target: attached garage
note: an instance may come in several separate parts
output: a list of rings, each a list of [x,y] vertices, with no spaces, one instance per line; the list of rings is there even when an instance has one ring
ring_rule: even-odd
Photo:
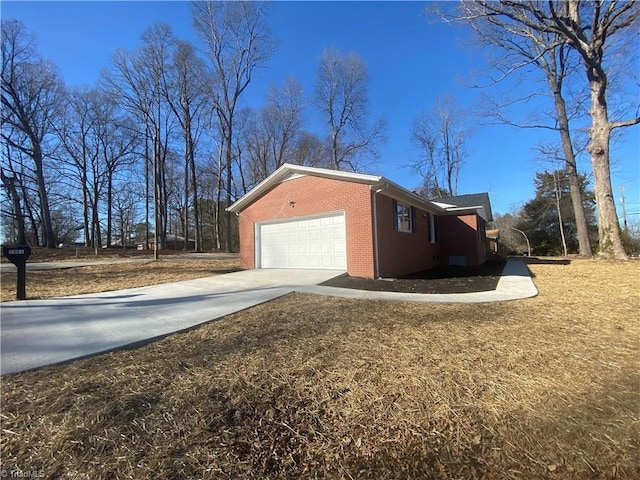
[[[328,214],[299,217],[283,221],[256,223],[256,268],[303,268],[345,270],[347,265],[346,256],[346,241],[345,218],[344,212],[336,212]]]
[[[240,244],[240,263],[243,268],[329,269],[346,272],[350,275],[369,278],[395,277],[426,269],[445,262],[453,255],[467,255],[471,264],[474,260],[467,251],[460,252],[448,249],[437,237],[445,238],[442,217],[468,215],[490,219],[490,208],[487,195],[482,195],[482,202],[477,203],[476,195],[469,199],[472,205],[457,205],[453,199],[448,204],[441,206],[425,199],[383,177],[304,166],[284,164],[227,209],[238,216]],[[464,222],[470,227],[452,235],[461,235],[470,240],[466,250],[484,249],[484,222]]]

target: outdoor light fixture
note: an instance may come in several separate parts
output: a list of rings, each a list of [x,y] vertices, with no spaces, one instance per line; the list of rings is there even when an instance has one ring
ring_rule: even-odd
[[[289,200],[288,202],[291,207],[293,208],[296,202],[293,200]]]

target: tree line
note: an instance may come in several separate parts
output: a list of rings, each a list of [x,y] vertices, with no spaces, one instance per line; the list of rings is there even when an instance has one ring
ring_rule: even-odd
[[[144,30],[138,49],[117,50],[95,86],[66,88],[54,64],[38,55],[35,39],[21,22],[11,19],[2,20],[2,135],[1,176],[4,196],[2,215],[11,241],[50,248],[82,238],[87,247],[127,246],[133,239],[165,249],[168,239],[179,237],[185,248],[233,250],[237,241],[233,219],[224,209],[285,162],[355,171],[375,155],[385,133],[385,118],[369,123],[366,63],[357,55],[326,48],[320,56],[313,105],[326,116],[327,134],[320,136],[305,129],[304,107],[309,102],[295,76],[269,90],[264,108],[242,108],[240,101],[260,67],[267,65],[277,45],[266,23],[268,4],[255,2],[195,2],[191,5],[194,27],[200,42],[198,46],[176,37],[168,24],[155,24]]]
[[[365,169],[386,137],[386,119],[369,116],[367,67],[361,56],[326,48],[319,58],[313,99],[309,102],[295,76],[271,88],[261,109],[243,108],[241,100],[259,69],[267,65],[278,46],[267,26],[268,2],[195,2],[191,4],[197,46],[178,38],[167,24],[156,24],[146,29],[136,50],[117,50],[99,81],[92,87],[66,88],[52,63],[40,57],[26,26],[12,19],[2,21],[2,127],[1,176],[4,199],[2,213],[12,241],[50,247],[80,238],[90,247],[126,245],[134,238],[164,249],[169,238],[181,238],[184,248],[233,250],[237,241],[234,220],[224,209],[285,162],[356,171]],[[636,2],[604,1],[474,1],[460,1],[454,10],[430,12],[442,21],[463,23],[472,29],[475,44],[493,53],[487,67],[490,85],[520,73],[522,88],[511,94],[487,100],[481,117],[523,128],[541,128],[558,132],[558,145],[540,145],[541,154],[564,163],[562,178],[568,182],[579,254],[591,255],[596,245],[600,254],[625,258],[611,184],[610,141],[615,130],[640,123],[640,118],[627,110],[609,108],[613,79],[633,61],[633,53],[620,56],[638,24],[640,8]],[[468,156],[466,142],[471,134],[470,115],[446,94],[430,110],[414,118],[409,133],[413,147],[412,167],[420,179],[420,193],[430,198],[455,195],[462,167]],[[546,121],[539,121],[533,112],[524,119],[513,120],[508,107],[538,95],[552,99]],[[585,185],[578,163],[583,152],[590,156],[598,238],[590,234]],[[323,116],[325,130],[321,136],[305,129],[304,111],[308,102]],[[617,64],[611,59],[615,54],[628,61]],[[547,87],[536,87],[540,78]],[[585,110],[591,123],[585,125]]]
[[[606,1],[550,0],[545,2],[528,0],[516,2],[508,0],[462,0],[454,14],[436,13],[446,21],[459,22],[471,27],[476,42],[491,51],[490,83],[498,83],[518,72],[526,82],[541,78],[546,87],[537,92],[532,88],[524,88],[493,103],[493,110],[487,109],[498,121],[524,128],[542,128],[558,132],[559,148],[542,147],[543,154],[562,160],[569,185],[580,255],[592,256],[594,242],[589,234],[584,192],[578,166],[578,153],[582,148],[575,138],[580,134],[582,113],[587,110],[590,122],[585,128],[587,135],[584,149],[590,158],[595,200],[598,233],[597,246],[599,254],[622,259],[626,258],[611,182],[611,140],[615,130],[639,124],[636,90],[625,102],[628,108],[614,109],[610,107],[612,81],[637,61],[634,36],[638,29],[639,6],[637,2],[610,0]],[[527,102],[535,95],[549,96],[553,105],[546,121],[540,122],[532,112],[523,120],[516,122],[505,113],[513,103]],[[616,63],[616,55],[625,60]]]

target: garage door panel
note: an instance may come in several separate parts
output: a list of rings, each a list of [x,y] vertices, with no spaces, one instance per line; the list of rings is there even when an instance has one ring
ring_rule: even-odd
[[[344,213],[321,217],[294,219],[278,223],[258,225],[259,265],[263,268],[301,268],[346,269],[346,242]]]

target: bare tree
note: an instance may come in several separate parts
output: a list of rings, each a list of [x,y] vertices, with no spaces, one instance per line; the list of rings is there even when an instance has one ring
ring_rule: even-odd
[[[10,212],[3,210],[3,215],[8,215],[11,219],[15,220],[16,234],[15,238],[20,239],[20,244],[40,245],[40,221],[37,211],[37,183],[33,174],[31,157],[19,149],[12,148],[10,143],[6,142],[3,146],[1,160],[2,181],[13,207]],[[18,137],[23,137],[22,133],[17,136],[15,130],[7,129],[6,124],[2,124],[5,129],[2,134],[14,135]],[[28,220],[29,229],[26,228]]]
[[[124,248],[128,247],[131,237],[134,232],[134,228],[137,219],[139,202],[138,200],[141,192],[136,183],[132,182],[128,180],[123,182],[114,190],[113,203],[114,217],[116,228],[115,236],[120,238],[120,245]]]
[[[515,32],[500,25],[496,26],[484,16],[476,16],[472,12],[477,6],[472,3],[462,3],[462,18],[472,27],[477,42],[484,46],[493,46],[497,48],[491,62],[491,72],[498,72],[498,77],[492,79],[492,83],[497,83],[519,72],[526,75],[531,73],[529,67],[533,67],[544,75],[546,80],[545,97],[551,92],[555,111],[550,122],[540,123],[523,120],[516,121],[505,115],[505,111],[514,104],[529,101],[532,95],[530,91],[523,97],[514,100],[511,96],[502,94],[500,102],[486,102],[490,107],[486,113],[500,122],[520,128],[539,128],[559,131],[566,171],[569,175],[571,196],[578,230],[580,255],[591,256],[592,252],[580,183],[575,150],[573,144],[569,120],[577,113],[582,111],[582,97],[571,94],[573,112],[569,112],[567,104],[567,84],[571,76],[579,67],[578,62],[569,45],[563,42],[557,33],[535,30],[526,26]]]
[[[122,167],[133,161],[133,154],[139,138],[139,134],[132,121],[121,114],[113,97],[100,90],[81,88],[72,90],[67,95],[66,112],[56,127],[62,150],[56,171],[60,172],[61,182],[65,183],[65,196],[68,202],[77,203],[79,196],[82,211],[85,245],[97,248],[102,247],[102,230],[100,218],[101,206],[106,204],[106,246],[111,247],[113,207],[112,203],[114,178]]]
[[[21,245],[27,244],[26,235],[26,231],[23,210],[20,196],[16,187],[16,178],[11,170],[5,171],[5,167],[0,164],[0,179],[8,197],[11,203],[12,211],[2,211],[2,216],[9,216],[15,226],[15,236],[11,239]],[[4,154],[7,160],[7,164],[10,165],[10,161],[11,149],[5,144]]]
[[[307,131],[302,131],[298,136],[297,140],[293,148],[292,155],[292,163],[322,168],[332,168],[330,151],[331,149],[328,143],[314,134]]]
[[[632,36],[640,13],[640,5],[636,2],[622,2],[615,0],[581,2],[577,0],[538,2],[526,1],[522,2],[478,0],[474,2],[465,2],[464,17],[469,20],[480,18],[499,28],[509,31],[515,37],[525,38],[533,32],[555,35],[556,43],[568,45],[581,58],[590,92],[590,108],[591,124],[589,132],[590,142],[587,148],[590,154],[594,177],[596,201],[598,206],[599,250],[602,255],[623,259],[627,258],[622,244],[611,182],[610,161],[610,140],[613,129],[639,124],[640,117],[636,116],[628,119],[613,121],[609,118],[610,111],[607,102],[609,82],[609,68],[607,62],[607,54],[615,37],[628,33],[630,41],[635,41]]]
[[[265,65],[272,55],[275,45],[268,30],[265,19],[267,5],[263,3],[240,1],[236,2],[192,2],[194,25],[207,47],[211,66],[211,92],[222,138],[222,152],[224,160],[226,180],[226,205],[230,205],[232,201],[232,188],[234,149],[235,117],[239,99],[250,83],[257,68]],[[226,211],[225,247],[227,251],[232,251],[231,224],[231,213]]]
[[[367,87],[369,78],[364,60],[354,52],[344,56],[335,49],[325,48],[320,58],[316,87],[317,104],[323,114],[330,130],[332,163],[333,168],[337,170],[343,167],[356,171],[362,167],[362,157],[367,154],[373,157],[377,156],[376,147],[385,140],[386,121],[382,116],[371,125],[367,122],[368,116],[368,102]]]
[[[304,122],[302,114],[304,105],[302,94],[302,88],[297,79],[289,77],[282,87],[274,86],[269,90],[267,97],[267,104],[257,114],[249,115],[244,134],[250,162],[245,167],[248,171],[249,185],[254,185],[261,181],[286,162],[297,163],[293,153]]]
[[[42,224],[43,245],[53,249],[57,244],[52,225],[47,182],[45,176],[45,168],[47,140],[52,131],[52,124],[58,110],[62,84],[52,64],[40,58],[35,49],[32,38],[21,23],[15,20],[2,20],[2,70],[1,89],[2,111],[2,140],[13,149],[18,150],[28,156],[33,164],[32,170],[35,178],[39,203],[40,220]]]
[[[169,105],[181,126],[184,144],[184,212],[183,217],[184,249],[188,249],[189,237],[189,216],[190,192],[193,199],[193,210],[195,230],[195,239],[194,246],[196,251],[200,251],[202,247],[202,239],[198,200],[198,185],[196,167],[196,151],[198,140],[203,128],[202,118],[209,103],[205,86],[205,69],[203,64],[196,54],[194,48],[190,43],[178,40],[173,54],[169,80],[165,82],[165,94]]]
[[[418,157],[412,164],[414,170],[422,177],[425,194],[431,197],[438,197],[456,195],[460,171],[467,154],[465,144],[471,130],[466,124],[467,114],[461,110],[456,101],[447,94],[437,99],[430,114],[423,113],[413,120],[411,130],[411,138],[414,148],[418,153]]]
[[[142,36],[142,46],[137,51],[131,52],[117,51],[113,56],[111,69],[105,73],[105,80],[112,94],[120,99],[121,105],[142,123],[141,133],[144,139],[144,150],[145,170],[151,169],[151,182],[153,190],[154,220],[154,257],[158,259],[158,248],[165,248],[168,216],[167,205],[167,189],[165,165],[170,141],[173,131],[175,118],[167,104],[163,90],[165,77],[169,62],[173,37],[170,27],[165,24],[157,24],[145,30]],[[149,225],[148,218],[149,214],[147,201],[145,225]],[[149,175],[145,175],[147,183],[146,191],[149,191]]]
[[[285,80],[283,87],[272,87],[268,94],[268,103],[262,115],[265,125],[270,125],[272,130],[273,143],[271,147],[275,169],[290,160],[292,146],[298,138],[304,123],[302,113],[304,105],[302,87],[296,78],[290,77]]]
[[[67,93],[65,114],[57,128],[57,132],[63,148],[62,161],[57,168],[62,173],[62,177],[66,179],[68,192],[78,194],[78,189],[82,212],[85,246],[92,246],[98,248],[101,236],[98,218],[98,194],[102,191],[103,181],[102,175],[97,171],[100,152],[100,143],[97,137],[99,126],[98,111],[100,103],[96,90],[76,89]]]

